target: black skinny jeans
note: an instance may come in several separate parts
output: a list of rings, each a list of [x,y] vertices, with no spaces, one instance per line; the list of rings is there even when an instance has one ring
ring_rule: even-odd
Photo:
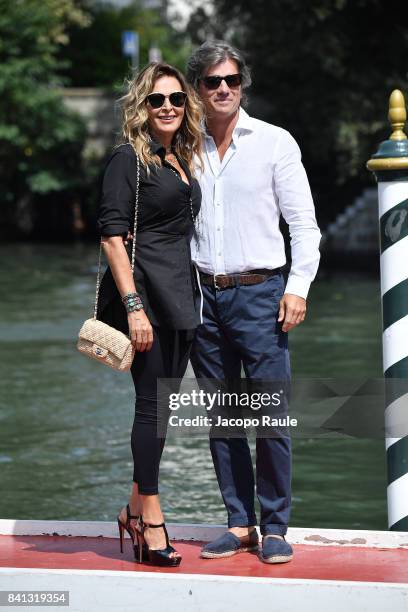
[[[157,427],[158,417],[157,378],[175,378],[180,379],[185,375],[194,334],[194,330],[176,330],[153,327],[153,344],[150,351],[136,352],[132,365],[131,371],[136,393],[134,421],[131,436],[131,444],[134,466],[133,481],[138,484],[139,493],[146,495],[158,494],[159,465],[165,442],[165,437],[158,437]],[[176,392],[179,390],[172,387],[172,391]]]

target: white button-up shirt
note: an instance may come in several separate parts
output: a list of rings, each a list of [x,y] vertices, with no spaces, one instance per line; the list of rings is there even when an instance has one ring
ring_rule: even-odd
[[[197,174],[202,192],[202,206],[200,216],[200,238],[198,247],[192,240],[192,258],[200,271],[211,274],[231,274],[259,268],[272,269],[283,266],[286,262],[284,240],[279,228],[280,213],[289,225],[292,263],[285,292],[306,298],[310,285],[316,274],[320,256],[318,249],[321,235],[316,222],[314,206],[306,173],[301,160],[301,154],[297,143],[286,130],[251,117],[240,107],[239,117],[232,136],[232,142],[221,162],[214,140],[210,135],[206,135],[203,158],[205,171]]]

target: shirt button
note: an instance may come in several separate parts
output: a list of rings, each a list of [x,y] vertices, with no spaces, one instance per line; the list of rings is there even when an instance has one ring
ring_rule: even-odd
[[[218,252],[218,256],[222,257],[221,256],[221,252]]]
[[[217,227],[217,231],[220,231],[220,227]]]

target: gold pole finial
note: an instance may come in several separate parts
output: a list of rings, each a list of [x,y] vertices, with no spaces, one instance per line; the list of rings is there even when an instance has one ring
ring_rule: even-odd
[[[390,97],[388,118],[390,122],[393,131],[390,136],[390,140],[406,140],[407,136],[403,130],[407,117],[405,102],[403,94],[400,90],[396,89],[392,93]]]

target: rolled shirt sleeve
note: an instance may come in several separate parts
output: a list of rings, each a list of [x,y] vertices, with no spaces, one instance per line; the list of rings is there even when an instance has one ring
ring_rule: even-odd
[[[316,275],[320,258],[319,246],[321,234],[316,221],[314,205],[306,172],[301,160],[301,152],[294,138],[286,131],[282,129],[282,136],[277,146],[278,152],[274,175],[274,187],[278,200],[280,210],[289,227],[292,263],[286,287],[284,292],[300,296],[306,299],[311,283]]]
[[[102,193],[97,223],[97,231],[102,236],[127,235],[133,221],[135,201],[135,162],[133,158],[122,149],[117,149],[112,155],[108,161],[105,171],[102,186]]]

